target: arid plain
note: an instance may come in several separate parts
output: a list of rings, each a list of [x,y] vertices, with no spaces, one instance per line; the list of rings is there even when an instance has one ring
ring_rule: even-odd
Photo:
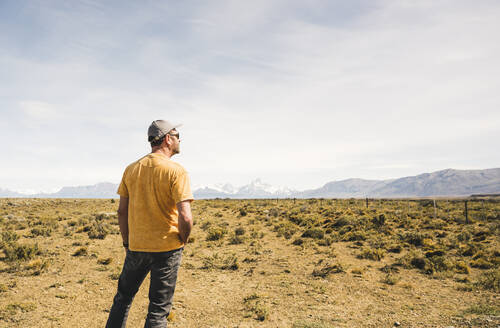
[[[500,321],[500,201],[490,199],[469,200],[466,220],[463,200],[370,200],[356,199],[334,200],[201,200],[193,202],[195,223],[190,243],[185,247],[169,327],[292,327],[297,328],[362,327],[498,327]],[[115,200],[51,199],[0,199],[0,327],[104,327],[125,255],[118,230]],[[129,315],[128,327],[142,327],[147,309],[148,277],[136,297]]]

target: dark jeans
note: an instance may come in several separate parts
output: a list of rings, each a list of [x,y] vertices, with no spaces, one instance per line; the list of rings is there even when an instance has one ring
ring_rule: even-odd
[[[166,319],[172,307],[172,300],[175,288],[178,270],[181,260],[183,248],[166,252],[137,252],[128,250],[118,284],[118,289],[111,308],[106,326],[106,328],[125,328],[129,310],[134,297],[147,274],[151,271],[149,294],[149,302],[148,313],[144,327],[166,327],[168,323]]]

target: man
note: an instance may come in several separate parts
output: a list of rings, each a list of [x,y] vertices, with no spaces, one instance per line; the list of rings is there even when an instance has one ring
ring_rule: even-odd
[[[166,319],[172,307],[172,300],[183,248],[187,242],[192,226],[191,201],[193,200],[188,174],[182,166],[170,160],[171,156],[180,153],[180,136],[176,129],[180,126],[163,120],[155,120],[148,129],[148,138],[152,148],[151,153],[131,164],[125,170],[118,192],[120,199],[118,214],[119,225],[126,256],[118,284],[118,289],[111,308],[106,327],[126,327],[127,316],[133,299],[145,277],[150,272],[149,304],[145,327],[166,327],[167,323]]]

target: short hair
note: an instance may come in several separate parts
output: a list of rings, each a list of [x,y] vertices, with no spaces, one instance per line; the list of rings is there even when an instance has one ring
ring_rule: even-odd
[[[151,147],[153,147],[160,146],[165,138],[167,136],[165,135],[160,138],[155,140],[155,137],[151,136],[148,139],[149,143],[150,141]]]

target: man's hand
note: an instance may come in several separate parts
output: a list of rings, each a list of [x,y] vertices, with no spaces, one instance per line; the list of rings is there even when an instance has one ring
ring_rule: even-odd
[[[177,203],[178,217],[178,226],[180,238],[183,243],[187,245],[188,238],[192,229],[193,221],[190,203],[191,203],[191,200],[188,200]]]

